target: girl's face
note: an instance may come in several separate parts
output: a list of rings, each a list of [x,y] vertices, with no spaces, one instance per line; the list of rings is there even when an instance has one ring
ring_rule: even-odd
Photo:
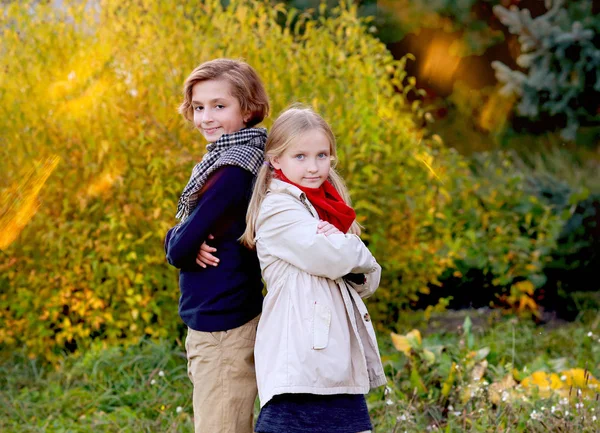
[[[192,104],[194,116],[193,117],[194,123],[209,143],[215,142],[224,134],[228,134],[236,132],[245,127],[249,116],[242,113],[239,102],[231,93],[231,84],[225,80],[209,80],[196,83],[192,89]]]
[[[318,129],[313,129],[299,135],[281,155],[271,159],[271,163],[276,169],[280,169],[289,180],[304,187],[318,188],[327,180],[331,164],[331,145],[326,135]]]

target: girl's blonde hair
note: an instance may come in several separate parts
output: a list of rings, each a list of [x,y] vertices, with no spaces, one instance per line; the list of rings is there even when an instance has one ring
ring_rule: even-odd
[[[310,108],[299,104],[295,104],[280,114],[271,127],[265,147],[265,159],[268,163],[263,164],[257,176],[246,216],[247,227],[240,240],[246,247],[255,248],[256,223],[261,205],[266,195],[273,176],[273,168],[270,162],[274,157],[279,157],[303,134],[309,131],[317,129],[325,134],[329,141],[332,161],[328,179],[342,197],[346,204],[351,205],[350,195],[344,181],[334,168],[337,162],[336,142],[334,134],[327,122],[318,114]],[[348,232],[354,234],[360,235],[360,225],[354,220]]]

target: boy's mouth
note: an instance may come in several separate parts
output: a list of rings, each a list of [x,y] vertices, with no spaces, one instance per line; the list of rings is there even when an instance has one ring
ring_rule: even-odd
[[[203,131],[207,134],[212,134],[216,132],[220,127],[214,127],[212,128],[203,128]]]

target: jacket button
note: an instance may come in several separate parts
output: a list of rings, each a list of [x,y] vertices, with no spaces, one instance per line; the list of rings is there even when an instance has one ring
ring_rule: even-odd
[[[365,313],[364,316],[364,320],[367,322],[371,321],[370,320],[370,315],[367,313]]]

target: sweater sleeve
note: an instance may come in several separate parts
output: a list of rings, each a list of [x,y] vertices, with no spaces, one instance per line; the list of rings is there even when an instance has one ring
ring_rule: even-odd
[[[349,234],[335,234],[327,236],[317,233],[318,220],[312,217],[297,199],[285,194],[277,194],[277,198],[267,196],[261,209],[257,239],[269,254],[287,262],[304,271],[314,275],[335,280],[351,273],[362,273],[367,274],[375,271],[378,265],[371,253],[358,236]]]
[[[208,186],[201,196],[197,206],[184,222],[168,231],[165,241],[165,249],[168,262],[177,268],[193,265],[200,247],[206,240],[216,222],[225,217],[228,213],[238,209],[242,203],[247,201],[251,192],[254,176],[245,169],[235,166],[225,166],[212,173],[207,182]]]

